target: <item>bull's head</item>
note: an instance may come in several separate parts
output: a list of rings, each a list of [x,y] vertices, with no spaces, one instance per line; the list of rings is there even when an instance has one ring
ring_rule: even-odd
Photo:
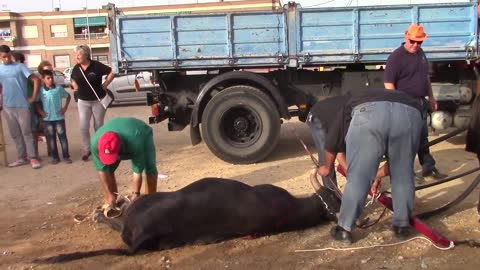
[[[316,195],[320,200],[327,213],[328,217],[336,222],[338,220],[337,215],[340,209],[341,197],[337,196],[335,191],[329,189],[323,186],[318,179],[317,174],[317,169],[313,169],[310,173],[310,182],[314,189]]]

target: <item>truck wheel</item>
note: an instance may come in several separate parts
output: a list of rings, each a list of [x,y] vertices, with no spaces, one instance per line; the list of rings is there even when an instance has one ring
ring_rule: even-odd
[[[277,109],[273,101],[264,93],[256,88],[248,86],[233,86],[223,90],[212,98],[208,103],[202,115],[202,125],[201,125],[203,137],[210,150],[218,157],[226,162],[245,164],[257,162],[262,160],[268,156],[278,143],[280,127],[280,117]]]

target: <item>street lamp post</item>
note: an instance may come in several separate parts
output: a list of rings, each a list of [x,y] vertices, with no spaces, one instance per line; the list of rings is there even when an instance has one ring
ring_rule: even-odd
[[[88,0],[85,0],[85,5],[86,21],[87,27],[86,32],[88,40],[88,44],[90,51],[90,56],[92,53],[91,45],[90,34],[89,23],[88,6]]]

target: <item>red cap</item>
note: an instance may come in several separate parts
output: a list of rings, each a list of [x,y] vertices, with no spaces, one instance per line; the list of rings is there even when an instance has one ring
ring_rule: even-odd
[[[106,165],[110,165],[115,163],[118,159],[120,148],[120,139],[118,135],[114,132],[106,132],[99,138],[98,145],[99,157],[101,162]]]

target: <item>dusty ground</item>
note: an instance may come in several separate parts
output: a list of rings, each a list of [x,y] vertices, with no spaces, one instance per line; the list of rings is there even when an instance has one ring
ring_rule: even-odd
[[[58,265],[39,265],[31,262],[36,258],[72,252],[124,247],[119,235],[103,225],[90,222],[75,224],[73,214],[88,213],[101,202],[100,187],[91,162],[81,162],[76,107],[73,103],[67,114],[67,127],[73,164],[47,165],[46,144],[40,144],[40,151],[44,161],[44,168],[35,171],[27,166],[16,168],[0,167],[0,207],[2,211],[0,222],[0,269],[214,269],[477,269],[480,262],[478,249],[460,246],[448,251],[438,250],[426,241],[418,240],[395,246],[352,251],[331,251],[295,253],[296,249],[305,249],[331,247],[347,247],[331,241],[328,232],[332,224],[325,224],[308,230],[263,237],[254,240],[236,239],[213,245],[189,246],[172,250],[144,253],[132,257],[100,256]],[[259,164],[245,165],[234,165],[223,162],[211,154],[204,143],[191,147],[187,131],[168,133],[165,123],[154,126],[159,170],[170,177],[159,182],[159,189],[163,191],[175,190],[203,177],[212,176],[236,179],[251,184],[271,183],[282,187],[297,195],[308,194],[313,191],[308,183],[308,171],[312,164],[288,127],[295,127],[306,142],[313,148],[313,144],[307,128],[303,123],[292,121],[283,125],[280,143],[268,160]],[[479,191],[478,187],[467,199],[446,214],[429,219],[427,223],[450,239],[472,239],[480,241],[480,228],[476,207]],[[451,175],[478,166],[474,156],[463,151],[464,136],[458,136],[431,148],[439,168]],[[474,174],[461,179],[417,193],[417,212],[437,207],[452,199],[474,179]],[[356,242],[351,247],[358,247],[376,244],[396,243],[389,230],[391,215],[387,215],[380,223],[366,230],[355,231]],[[122,115],[129,115],[145,120],[149,113],[149,108],[145,106],[132,106],[110,108],[106,118]],[[129,192],[129,162],[123,162],[117,172],[121,192]],[[11,160],[15,157],[14,147],[7,133],[8,155]],[[367,214],[373,218],[377,217],[381,210],[379,206],[369,207]]]

